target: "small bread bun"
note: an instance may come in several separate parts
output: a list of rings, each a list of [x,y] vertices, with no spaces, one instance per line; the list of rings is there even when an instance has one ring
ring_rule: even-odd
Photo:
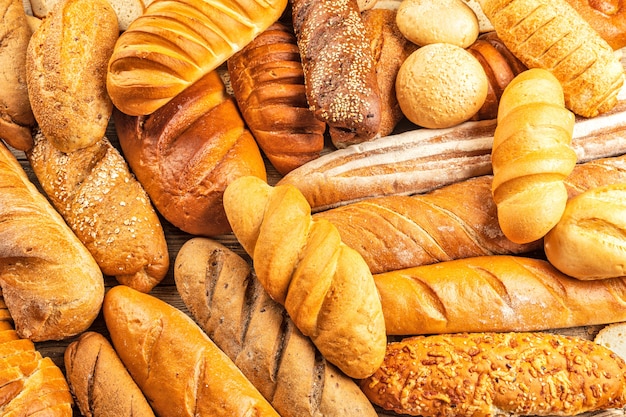
[[[450,43],[465,48],[471,45],[479,35],[479,23],[476,15],[470,7],[462,0],[441,0],[434,2],[430,0],[403,0],[398,8],[396,22],[401,33],[410,41],[420,46],[436,43]]]
[[[436,43],[421,47],[410,55],[401,66],[396,79],[396,91],[398,102],[403,113],[412,122],[425,128],[444,128],[453,126],[470,119],[482,106],[487,96],[489,83],[486,73],[479,61],[469,52],[461,47],[445,43]]]
[[[544,238],[544,247],[547,258],[557,269],[566,274],[579,279],[588,280],[614,278],[626,275],[626,205],[626,182],[589,189],[569,200],[560,221]]]

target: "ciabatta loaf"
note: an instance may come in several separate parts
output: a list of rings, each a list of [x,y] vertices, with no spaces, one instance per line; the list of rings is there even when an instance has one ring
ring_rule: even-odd
[[[86,330],[96,318],[100,310],[104,294],[103,275],[94,258],[65,222],[60,215],[29,179],[14,155],[4,146],[0,146],[0,238],[0,285],[7,306],[14,320],[16,330],[20,336],[36,342],[40,341],[64,339],[78,334]]]
[[[233,231],[245,251],[251,256],[258,279],[271,297],[284,306],[290,317],[301,332],[310,338],[325,358],[351,377],[360,378],[371,374],[381,363],[386,342],[384,323],[378,295],[369,269],[361,256],[342,242],[337,229],[327,221],[313,219],[307,202],[296,188],[288,185],[273,187],[256,177],[243,177],[231,182],[224,194],[224,207]]]
[[[377,417],[374,408],[352,379],[347,377],[320,355],[312,342],[299,331],[287,315],[283,307],[271,299],[258,280],[248,262],[231,250],[214,240],[196,237],[184,243],[177,255],[174,270],[176,287],[183,301],[198,324],[220,348],[226,353],[273,406],[282,417]]]
[[[402,414],[430,417],[464,417],[481,416],[552,415],[571,416],[585,412],[625,407],[626,401],[626,363],[608,349],[588,340],[545,333],[478,333],[409,338],[389,344],[385,361],[377,373],[361,382],[362,389],[375,404]]]
[[[243,417],[255,416],[262,417],[280,417],[277,413],[258,391],[229,358],[211,340],[188,315],[162,300],[119,284],[107,292],[103,306],[103,314],[114,348],[131,375],[150,403],[156,415],[193,417],[198,416]]]
[[[115,106],[124,113],[135,116],[151,114],[189,86],[218,67],[278,19],[286,8],[287,0],[260,1],[256,0],[244,0],[224,2],[211,2],[203,0],[164,0],[151,2],[142,15],[133,21],[119,37],[109,61],[106,82],[108,92]]]

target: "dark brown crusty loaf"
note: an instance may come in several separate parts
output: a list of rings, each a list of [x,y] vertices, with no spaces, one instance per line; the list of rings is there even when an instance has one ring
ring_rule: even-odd
[[[131,116],[118,111],[114,112],[115,126],[123,154],[131,169],[150,197],[157,210],[172,224],[185,232],[196,235],[211,236],[230,232],[230,226],[223,209],[222,198],[226,186],[235,179],[248,174],[266,180],[265,165],[259,148],[239,113],[234,98],[228,95],[224,84],[217,72],[213,70],[149,116]]]
[[[67,380],[81,414],[85,417],[154,417],[154,413],[150,407],[145,397],[130,375],[109,341],[102,334],[92,331],[81,334],[78,338],[68,345],[64,353],[64,362]]]
[[[295,327],[282,306],[271,299],[260,284],[247,261],[220,243],[209,239],[197,237],[185,242],[178,253],[174,269],[176,287],[183,301],[196,321],[207,334],[234,362],[257,388],[270,402],[282,417],[377,417],[374,408],[355,383],[322,357],[312,343]]]
[[[105,275],[114,276],[119,282],[147,293],[164,278],[169,268],[169,256],[163,228],[146,192],[130,171],[122,156],[106,137],[91,145],[67,154],[60,151],[38,130],[34,136],[35,144],[26,154],[31,167],[48,198],[93,256]]]
[[[227,61],[231,86],[244,120],[260,147],[276,170],[283,175],[297,167],[319,156],[324,146],[324,133],[327,125],[315,116],[308,106],[305,90],[304,77],[299,50],[292,27],[277,21]]]
[[[296,0],[291,2],[293,25],[303,65],[308,103],[318,118],[328,124],[332,142],[338,149],[372,139],[380,129],[380,116],[381,104],[374,60],[369,38],[359,10],[357,0]]]
[[[427,417],[450,417],[542,415],[572,416],[585,412],[625,407],[626,401],[626,363],[607,348],[584,339],[545,333],[476,333],[409,338],[389,344],[384,363],[375,374],[361,382],[362,389],[374,403],[399,413]]]

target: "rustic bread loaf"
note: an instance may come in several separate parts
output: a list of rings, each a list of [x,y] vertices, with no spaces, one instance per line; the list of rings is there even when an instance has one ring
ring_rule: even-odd
[[[371,374],[381,363],[386,342],[384,324],[378,295],[369,269],[361,256],[342,242],[336,228],[326,221],[312,219],[310,207],[300,192],[293,186],[271,186],[258,178],[249,176],[237,179],[228,186],[224,194],[224,207],[233,231],[245,251],[251,256],[258,279],[271,297],[284,306],[290,317],[301,332],[310,338],[323,356],[350,377],[359,378]]]
[[[603,39],[607,41],[612,48],[616,50],[626,47],[626,6],[622,1],[606,0],[566,0],[590,25]]]
[[[124,31],[128,28],[129,24],[142,14],[147,6],[148,1],[140,0],[109,0],[117,16],[119,28],[120,31]],[[29,7],[34,17],[42,19],[49,13],[60,0],[24,0],[25,7]]]
[[[0,63],[0,110],[0,139],[4,140],[8,145],[23,151],[29,149],[32,145],[32,138],[30,130],[35,122],[28,95],[26,76],[26,52],[32,32],[28,24],[22,1],[18,0],[1,0],[0,5]]]
[[[20,337],[29,339],[35,342],[68,338],[84,331],[92,324],[100,310],[104,294],[104,283],[102,273],[93,257],[52,206],[29,179],[14,155],[4,145],[0,147],[0,231],[0,285],[7,306],[15,323],[15,327]]]
[[[143,394],[130,375],[109,341],[101,334],[93,331],[89,331],[82,334],[75,340],[67,346],[63,356],[66,375],[72,394],[83,417],[154,417],[154,413]]]
[[[151,114],[199,79],[214,70],[278,19],[286,8],[287,0],[256,1],[207,2],[203,0],[164,0],[150,3],[142,15],[133,21],[118,39],[109,62],[106,83],[108,92],[115,106],[124,113],[135,116]]]
[[[324,136],[326,124],[316,118],[308,106],[305,90],[304,77],[300,55],[293,29],[287,25],[280,22],[276,22],[228,60],[227,64],[231,87],[245,122],[272,165],[283,175],[299,166],[319,156],[324,146]]]
[[[220,243],[209,239],[196,237],[185,242],[179,250],[174,267],[174,276],[179,294],[195,320],[213,341],[226,353],[273,406],[282,417],[324,416],[329,417],[377,417],[374,408],[352,379],[347,377],[320,355],[310,340],[299,331],[288,317],[283,307],[271,299],[260,284],[247,261]]]
[[[56,149],[40,132],[36,132],[34,147],[26,154],[30,165],[47,197],[81,241],[91,253],[105,275],[114,276],[119,282],[147,293],[164,278],[169,268],[169,256],[163,228],[146,192],[130,171],[124,159],[105,137],[92,145],[66,154]]]
[[[157,416],[197,416],[201,415],[227,417],[278,417],[277,413],[230,359],[220,350],[189,316],[166,302],[151,295],[140,292],[119,284],[107,292],[103,306],[103,314],[114,348],[131,375],[150,403]]]
[[[118,111],[114,112],[115,126],[123,154],[131,169],[150,197],[156,209],[172,224],[185,232],[196,235],[211,236],[230,232],[230,226],[224,212],[222,201],[223,192],[228,184],[238,177],[251,175],[266,179],[265,165],[259,149],[250,132],[246,127],[233,98],[226,93],[225,86],[217,72],[213,71],[207,74],[151,115],[147,116],[130,116]]]
[[[119,34],[117,18],[108,0],[60,0],[33,34],[28,46],[26,60],[28,94],[35,119],[44,134],[56,148],[64,152],[70,152],[94,143],[104,136],[112,110],[112,104],[106,89],[107,63]]]
[[[374,403],[402,414],[439,417],[541,415],[571,416],[585,412],[623,407],[626,402],[626,362],[609,350],[589,340],[546,333],[477,333],[408,338],[389,344],[385,361],[377,373],[361,382],[362,389]]]

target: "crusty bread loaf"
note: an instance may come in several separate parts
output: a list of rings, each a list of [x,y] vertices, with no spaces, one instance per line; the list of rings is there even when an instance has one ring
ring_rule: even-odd
[[[606,0],[566,0],[590,25],[603,39],[607,41],[612,48],[616,50],[626,47],[626,6],[622,1]]]
[[[550,71],[561,83],[564,91],[566,106],[576,114],[585,117],[594,117],[609,110],[615,106],[618,93],[624,82],[624,70],[613,50],[566,0],[480,0],[483,10],[492,23],[498,35],[511,51],[529,68],[540,68]]]
[[[60,152],[38,131],[35,135],[35,145],[27,154],[28,161],[48,198],[93,256],[105,276],[114,276],[119,282],[147,293],[164,278],[169,268],[169,256],[163,228],[146,192],[130,171],[124,159],[105,137],[91,145],[67,154]]]
[[[249,176],[237,179],[228,186],[224,194],[224,205],[232,230],[246,252],[252,257],[255,271],[261,284],[272,298],[283,305],[297,327],[304,335],[309,336],[324,357],[350,377],[360,378],[371,374],[381,363],[386,342],[384,324],[378,295],[370,272],[362,257],[343,243],[336,228],[326,221],[313,219],[307,202],[296,188],[288,185],[272,187],[258,178]]]
[[[324,416],[329,417],[377,417],[374,408],[355,383],[322,357],[308,338],[299,331],[288,317],[283,307],[271,299],[260,284],[247,261],[217,241],[197,237],[189,240],[182,245],[176,258],[174,276],[179,294],[195,320],[213,341],[226,353],[273,406],[282,417]]]
[[[223,191],[231,181],[241,176],[251,175],[266,179],[265,165],[259,149],[250,132],[246,127],[233,98],[226,93],[225,86],[217,72],[213,71],[203,77],[161,108],[149,116],[130,116],[118,111],[114,112],[115,126],[123,154],[131,169],[150,197],[157,210],[172,224],[185,232],[196,235],[211,236],[230,232],[230,226],[224,212],[222,201]]]
[[[567,200],[567,192],[563,181],[572,171],[577,161],[577,157],[571,144],[575,120],[575,115],[564,107],[563,88],[552,72],[535,67],[525,71],[514,78],[505,89],[500,100],[497,118],[498,124],[495,130],[491,156],[493,175],[492,188],[499,224],[506,237],[517,243],[528,243],[542,238],[561,219]]]
[[[131,22],[141,15],[147,5],[144,4],[144,0],[109,0],[117,16],[119,28],[120,32],[126,30]],[[49,13],[60,0],[24,0],[25,7],[29,5],[33,16],[42,20]]]
[[[626,252],[626,204],[626,180],[618,183],[590,189],[569,200],[562,217],[544,238],[544,246],[547,259],[559,270],[578,279],[591,280],[613,278],[626,276],[626,267],[623,256]]]
[[[380,128],[381,99],[376,76],[375,64],[369,38],[360,13],[357,0],[298,0],[291,2],[293,25],[302,60],[308,104],[318,118],[328,124],[331,139],[336,148],[340,148],[370,140],[375,137]]]
[[[547,261],[521,256],[495,255],[460,259],[373,275],[382,300],[387,332],[391,335],[401,335],[493,331],[533,331],[612,323],[626,320],[626,277],[609,280],[582,281],[563,274]]]
[[[229,358],[211,340],[188,315],[162,300],[119,284],[107,292],[103,306],[103,314],[114,348],[131,375],[149,401],[156,415],[163,416],[202,416],[241,417],[255,416],[262,417],[278,417],[277,413]]]
[[[64,152],[76,150],[94,143],[104,136],[112,110],[112,104],[105,88],[107,63],[119,33],[115,12],[107,0],[60,0],[33,34],[28,46],[26,60],[28,94],[35,118],[42,131],[55,147]]]
[[[376,374],[362,381],[361,387],[374,403],[398,413],[428,417],[449,417],[537,415],[552,415],[571,416],[585,412],[623,407],[626,402],[626,363],[609,350],[588,340],[545,333],[478,333],[409,338],[389,344],[385,361]]]
[[[154,413],[150,407],[145,397],[130,375],[109,341],[102,334],[92,331],[87,331],[67,346],[63,356],[66,375],[72,394],[83,417],[154,417]]]
[[[1,0],[0,5],[0,61],[0,108],[0,139],[4,140],[8,145],[23,151],[29,149],[32,145],[32,138],[30,129],[35,123],[28,95],[26,76],[26,52],[32,32],[28,24],[22,1],[18,0]]]
[[[84,331],[92,324],[100,310],[104,293],[104,285],[102,273],[92,256],[48,201],[30,180],[13,154],[4,146],[0,146],[0,230],[0,285],[7,306],[14,320],[16,330],[20,336],[36,342],[68,338]]]
[[[124,113],[135,116],[151,114],[196,81],[215,69],[278,19],[286,8],[287,0],[210,2],[202,0],[163,0],[150,3],[142,15],[133,21],[119,37],[109,62],[107,77],[107,90],[115,106]]]
[[[316,118],[308,106],[305,90],[304,77],[300,55],[295,36],[291,27],[280,22],[276,22],[228,60],[228,71],[232,88],[243,118],[260,147],[276,170],[283,175],[297,167],[319,156],[324,146],[324,136],[326,124]]]

